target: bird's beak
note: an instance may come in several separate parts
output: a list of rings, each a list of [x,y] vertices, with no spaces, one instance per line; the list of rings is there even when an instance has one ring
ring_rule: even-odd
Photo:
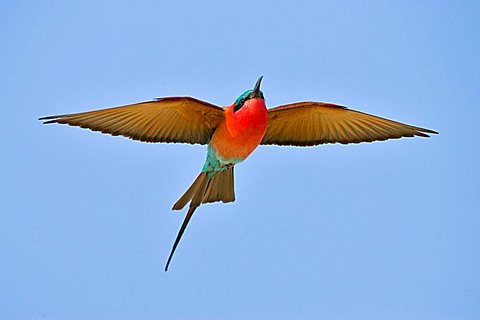
[[[263,98],[263,95],[260,90],[261,82],[263,78],[263,76],[260,76],[260,77],[257,81],[253,90],[250,96],[252,98],[256,98],[258,97]]]

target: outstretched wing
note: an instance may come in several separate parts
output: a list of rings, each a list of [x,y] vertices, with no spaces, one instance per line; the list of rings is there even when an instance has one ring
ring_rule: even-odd
[[[209,103],[189,97],[167,97],[153,101],[106,109],[80,113],[45,117],[39,119],[45,124],[56,123],[86,128],[115,136],[120,135],[136,140],[147,142],[167,142],[198,144],[207,144],[217,126],[224,118],[224,109]]]
[[[340,143],[344,144],[377,141],[417,136],[430,137],[425,133],[438,134],[434,131],[405,124],[356,111],[332,104],[317,102],[300,102],[269,109],[267,130],[261,144],[265,145],[272,144],[278,145],[309,146],[328,143]]]

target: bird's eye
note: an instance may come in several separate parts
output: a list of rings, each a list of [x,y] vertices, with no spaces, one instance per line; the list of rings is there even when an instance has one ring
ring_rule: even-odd
[[[243,107],[244,103],[248,100],[248,97],[245,96],[238,100],[238,101],[235,106],[234,110],[235,112],[239,110],[239,109]]]

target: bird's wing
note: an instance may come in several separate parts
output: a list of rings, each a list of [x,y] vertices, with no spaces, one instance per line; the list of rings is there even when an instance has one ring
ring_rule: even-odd
[[[279,145],[304,146],[311,146],[328,143],[340,143],[344,144],[377,141],[417,136],[430,137],[426,133],[436,134],[437,132],[427,129],[416,127],[345,108],[345,107],[332,104],[317,102],[300,102],[276,107],[268,110],[268,121],[267,130],[261,144],[266,145],[272,144]]]
[[[82,127],[116,136],[121,135],[136,140],[147,142],[167,142],[198,144],[207,144],[217,126],[224,118],[224,109],[209,103],[189,97],[167,97],[152,101],[112,108],[80,113],[45,117],[38,119],[44,121],[44,124],[56,123]]]

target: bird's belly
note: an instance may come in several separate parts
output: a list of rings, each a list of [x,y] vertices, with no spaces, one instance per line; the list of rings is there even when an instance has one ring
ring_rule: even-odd
[[[266,125],[248,127],[241,131],[234,136],[230,133],[225,124],[221,124],[217,129],[210,141],[206,165],[204,166],[212,168],[220,166],[223,168],[216,168],[218,170],[241,162],[247,158],[256,148],[261,142],[266,131]]]
[[[226,125],[221,125],[217,130],[213,136],[210,144],[217,152],[219,156],[226,160],[230,159],[236,161],[240,160],[241,161],[245,159],[255,150],[262,140],[266,130],[266,126],[256,126],[248,127],[241,131],[233,135],[228,131]]]

